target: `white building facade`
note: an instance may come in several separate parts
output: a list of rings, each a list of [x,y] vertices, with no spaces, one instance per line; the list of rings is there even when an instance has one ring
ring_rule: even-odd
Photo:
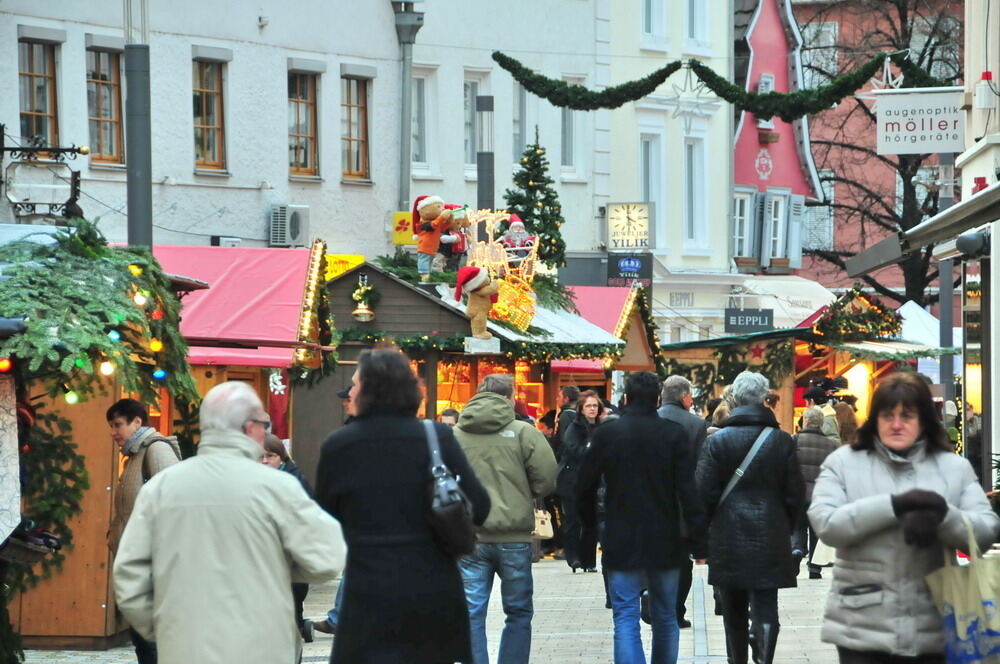
[[[270,0],[252,4],[178,0],[170,3],[150,2],[150,42],[154,243],[160,244],[209,244],[211,236],[235,237],[244,246],[267,246],[271,207],[286,204],[304,206],[311,223],[307,238],[323,237],[333,252],[376,254],[385,252],[389,241],[388,212],[394,209],[398,187],[400,59],[391,2],[310,1],[292,12],[286,3]],[[121,3],[38,2],[14,0],[0,8],[0,43],[6,44],[6,57],[0,58],[0,78],[13,93],[0,97],[0,121],[6,126],[6,145],[26,144],[36,135],[51,146],[88,145],[92,152],[67,163],[81,174],[81,208],[113,242],[126,239],[124,113],[124,66]],[[0,222],[32,221],[5,204],[0,207]]]

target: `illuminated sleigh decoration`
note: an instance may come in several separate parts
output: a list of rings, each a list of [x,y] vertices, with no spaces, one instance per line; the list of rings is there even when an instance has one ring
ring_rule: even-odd
[[[468,265],[482,267],[489,271],[490,278],[499,282],[498,299],[489,313],[489,318],[507,322],[523,333],[530,325],[536,310],[536,298],[531,285],[534,277],[537,254],[537,240],[532,246],[508,249],[502,244],[500,225],[510,219],[506,211],[478,210],[468,214],[471,225],[469,229],[470,245],[468,252]],[[479,238],[480,224],[485,228],[485,237]]]

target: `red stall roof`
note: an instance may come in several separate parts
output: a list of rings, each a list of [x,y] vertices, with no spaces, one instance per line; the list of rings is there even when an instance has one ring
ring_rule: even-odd
[[[615,333],[631,289],[626,287],[598,287],[572,286],[568,288],[575,294],[575,303],[582,317],[612,334]],[[555,360],[550,363],[551,371],[582,373],[604,373],[604,360],[575,359],[573,360]]]
[[[233,365],[291,367],[308,271],[310,249],[262,248],[157,245],[154,249],[155,256],[167,272],[204,281],[210,285],[209,289],[189,293],[182,298],[181,332],[191,345],[189,362],[198,365]],[[212,347],[219,344],[231,347]]]

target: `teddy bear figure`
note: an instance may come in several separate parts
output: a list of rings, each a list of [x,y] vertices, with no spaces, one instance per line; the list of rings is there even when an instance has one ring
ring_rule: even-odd
[[[470,324],[472,336],[479,339],[490,339],[494,336],[487,331],[487,319],[489,311],[498,298],[499,288],[499,282],[491,279],[489,273],[485,268],[465,266],[459,269],[456,282],[455,299],[461,300],[462,291],[468,294],[466,313],[470,319]]]

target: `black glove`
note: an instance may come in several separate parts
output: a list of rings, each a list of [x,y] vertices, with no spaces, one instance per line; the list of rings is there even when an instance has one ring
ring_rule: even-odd
[[[909,545],[921,547],[930,546],[938,542],[937,530],[944,517],[943,513],[933,510],[918,509],[907,512],[900,519],[905,542]]]
[[[431,222],[424,222],[424,223],[419,226],[421,227],[419,227],[421,231],[432,231],[434,230],[433,225]]]
[[[892,495],[891,499],[894,512],[898,519],[910,511],[919,510],[927,510],[940,513],[939,521],[944,518],[948,508],[947,503],[943,497],[936,492],[919,489],[912,489],[904,493]]]

